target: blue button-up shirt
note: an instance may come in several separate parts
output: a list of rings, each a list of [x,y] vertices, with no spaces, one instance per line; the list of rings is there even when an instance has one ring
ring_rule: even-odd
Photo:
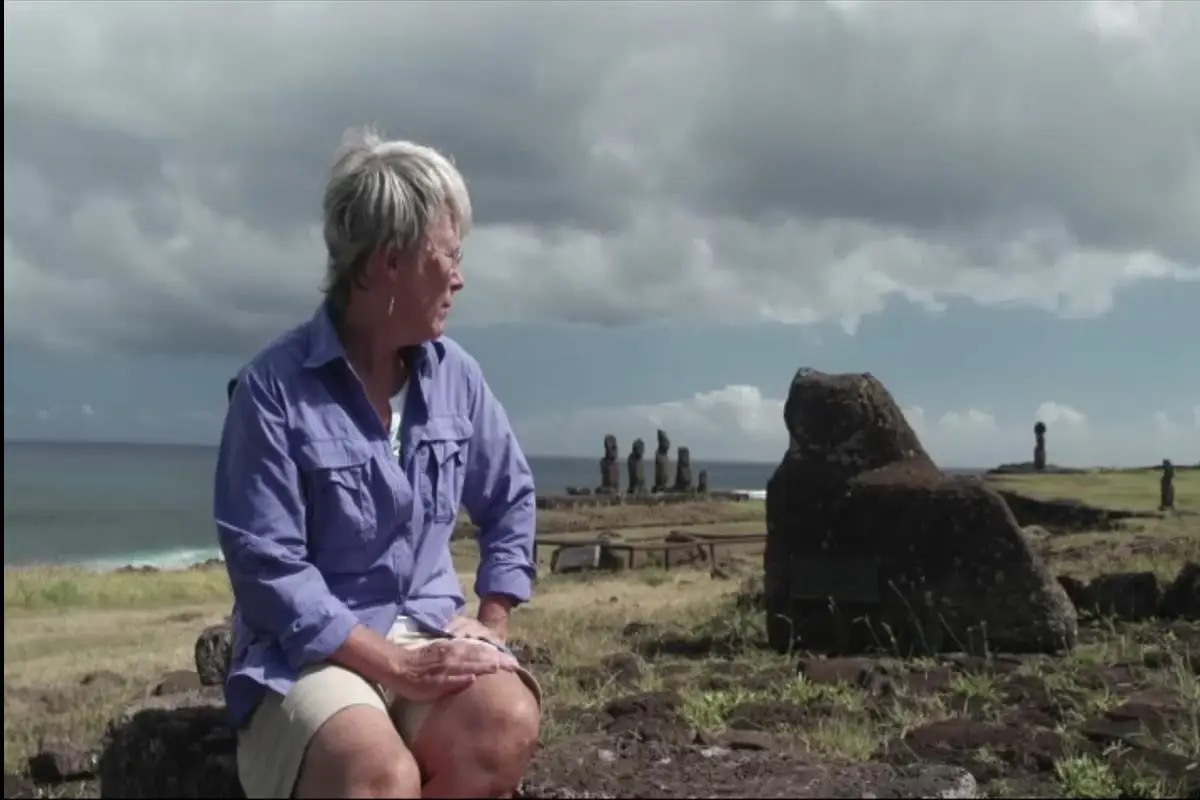
[[[453,341],[444,337],[416,349],[402,428],[400,460],[391,455],[388,432],[352,371],[323,303],[313,318],[274,341],[240,371],[225,422],[215,476],[214,517],[234,596],[233,654],[225,694],[232,723],[240,728],[268,688],[285,695],[304,666],[323,661],[343,644],[354,626],[362,624],[384,636],[398,615],[410,616],[423,630],[441,631],[466,605],[448,545],[462,503],[478,527],[481,560],[474,589],[478,596],[503,595],[524,603],[531,593],[535,507],[533,477],[502,407],[485,382],[478,363]]]

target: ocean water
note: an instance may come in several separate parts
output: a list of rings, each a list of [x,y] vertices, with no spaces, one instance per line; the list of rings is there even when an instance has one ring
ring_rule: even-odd
[[[4,442],[4,565],[15,566],[43,563],[74,563],[104,570],[129,565],[183,567],[219,556],[211,514],[212,484],[216,448],[201,446],[124,444]],[[568,486],[595,486],[599,481],[598,458],[529,458],[539,493],[560,493]],[[708,469],[711,489],[763,490],[775,465],[765,464],[704,462],[693,460],[693,470]]]

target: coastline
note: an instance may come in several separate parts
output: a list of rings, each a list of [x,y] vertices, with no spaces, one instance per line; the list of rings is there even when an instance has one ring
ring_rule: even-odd
[[[681,503],[675,508],[656,506],[645,507],[627,506],[575,511],[539,511],[539,531],[542,535],[568,533],[607,523],[614,528],[634,518],[649,526],[697,524],[710,521],[719,522],[726,518],[741,520],[760,516],[766,493],[765,489],[736,489],[728,492],[739,497],[742,502],[734,503],[718,500],[709,501],[698,498],[696,502]],[[223,555],[215,543],[210,547],[183,546],[153,551],[146,550],[98,557],[4,563],[4,571],[21,570],[68,569],[87,573],[146,572],[182,572],[223,563]],[[458,525],[454,539],[473,536],[474,527],[464,516]],[[720,510],[711,507],[727,505],[743,507]]]

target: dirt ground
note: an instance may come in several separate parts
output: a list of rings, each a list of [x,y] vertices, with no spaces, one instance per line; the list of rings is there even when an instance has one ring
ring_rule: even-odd
[[[1200,797],[1200,622],[1152,620],[1135,623],[1084,617],[1079,645],[1068,657],[956,656],[910,660],[881,657],[825,658],[809,653],[775,654],[764,650],[763,616],[739,596],[739,586],[762,569],[751,551],[719,571],[701,567],[542,578],[534,601],[513,618],[514,647],[539,677],[546,695],[543,743],[521,788],[523,797],[838,796],[920,796],[928,785],[943,787],[964,767],[987,796],[1082,797]],[[5,593],[5,796],[96,797],[94,754],[106,721],[137,698],[195,688],[192,647],[200,629],[225,617],[229,597],[208,595],[214,575],[164,574],[86,578],[57,576],[54,592]],[[1054,572],[1085,579],[1107,572],[1147,568],[1170,580],[1187,560],[1200,561],[1200,528],[1195,517],[1147,522],[1105,534],[1029,535]],[[464,552],[460,568],[469,580],[474,561]]]

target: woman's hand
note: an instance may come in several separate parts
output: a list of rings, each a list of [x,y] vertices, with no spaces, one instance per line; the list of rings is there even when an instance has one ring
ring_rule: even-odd
[[[493,646],[482,646],[477,642],[465,638],[439,641],[422,647],[402,650],[396,677],[388,686],[397,696],[416,703],[430,703],[469,687],[478,676],[517,669],[517,662],[513,657]]]
[[[475,619],[465,616],[458,616],[451,620],[447,627],[447,632],[456,637],[463,637],[481,639],[498,644],[505,644],[505,638],[502,632],[494,629]]]

